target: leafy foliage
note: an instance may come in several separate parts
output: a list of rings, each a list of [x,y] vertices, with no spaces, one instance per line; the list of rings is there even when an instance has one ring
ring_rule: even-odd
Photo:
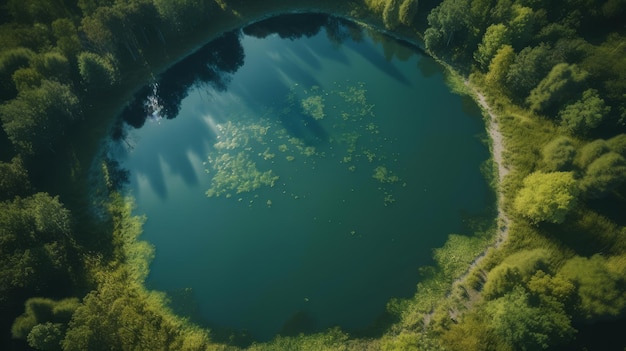
[[[0,265],[3,273],[0,280],[0,306],[8,302],[8,298],[18,291],[34,292],[36,287],[43,287],[55,279],[61,282],[68,280],[68,272],[71,268],[67,255],[72,246],[70,236],[71,221],[69,211],[59,202],[58,198],[53,198],[44,193],[38,193],[24,199],[17,197],[12,202],[0,202]]]
[[[506,80],[507,73],[511,65],[515,59],[515,53],[511,45],[504,45],[498,49],[494,56],[489,65],[489,70],[485,77],[486,83],[495,87],[504,87]]]
[[[17,149],[27,155],[38,153],[45,154],[53,150],[54,145],[62,135],[66,127],[81,116],[81,111],[78,99],[69,86],[53,81],[43,80],[38,88],[23,91],[14,99],[0,106],[0,115],[5,131]]]
[[[113,60],[110,56],[106,58],[91,52],[82,52],[78,57],[78,65],[79,71],[84,83],[89,87],[87,88],[97,91],[106,90],[116,85],[118,81],[118,74],[117,69],[114,64]]]
[[[626,161],[623,156],[614,152],[608,152],[599,157],[587,166],[584,176],[581,181],[580,186],[587,196],[594,197],[601,197],[606,195],[619,186],[626,182]]]
[[[577,292],[580,299],[580,313],[587,318],[592,318],[604,315],[609,315],[616,316],[623,312],[626,307],[626,294],[624,294],[623,286],[626,282],[622,271],[615,270],[609,264],[610,261],[599,255],[595,255],[589,258],[581,257],[575,257],[566,262],[559,272],[563,277],[575,283],[577,287]]]
[[[532,111],[546,113],[550,114],[554,111],[556,106],[560,106],[576,93],[576,90],[587,77],[588,73],[573,65],[563,63],[555,65],[547,76],[538,84],[536,88],[531,91],[530,96],[526,99]]]
[[[544,146],[542,150],[543,161],[547,170],[552,171],[569,171],[572,165],[576,154],[576,149],[571,138],[564,136],[559,136]]]
[[[548,44],[542,43],[534,47],[526,47],[519,52],[515,57],[514,62],[510,65],[507,73],[506,82],[507,86],[510,91],[513,98],[517,101],[523,101],[534,87],[536,87],[546,74],[552,69],[553,65],[557,63],[558,58],[554,57],[552,47]]]
[[[515,199],[515,209],[533,223],[538,223],[544,221],[554,223],[561,223],[565,220],[565,216],[573,209],[577,201],[578,189],[572,172],[563,172],[541,173],[535,172],[524,179],[524,186],[520,191]]]
[[[61,350],[61,342],[63,338],[64,328],[63,324],[57,323],[45,322],[47,323],[35,325],[27,337],[27,341],[30,346],[38,350],[48,350],[52,351],[57,350]]]
[[[599,96],[597,90],[589,89],[582,93],[582,98],[575,102],[567,105],[558,113],[561,120],[561,125],[572,134],[586,134],[591,130],[597,128],[605,117],[610,111],[610,107],[606,105],[603,99]]]
[[[550,345],[554,345],[571,339],[575,332],[569,317],[561,309],[548,306],[537,306],[532,303],[527,292],[519,288],[504,296],[489,302],[485,308],[490,317],[489,325],[494,334],[508,345],[514,345],[516,350],[530,350],[547,349]]]
[[[25,313],[18,317],[14,322],[12,328],[12,337],[27,340],[30,346],[42,350],[61,350],[60,342],[65,332],[66,326],[79,304],[79,300],[75,298],[71,298],[57,301],[45,298],[31,298],[25,302]]]
[[[478,45],[478,49],[474,55],[475,60],[483,67],[487,67],[489,65],[499,49],[505,45],[511,45],[511,35],[508,29],[505,25],[500,23],[501,24],[492,25],[488,27],[482,39],[482,42]]]
[[[25,196],[28,194],[30,187],[30,183],[28,179],[28,173],[21,158],[16,157],[12,159],[10,163],[0,162],[0,200],[10,200],[17,196]]]

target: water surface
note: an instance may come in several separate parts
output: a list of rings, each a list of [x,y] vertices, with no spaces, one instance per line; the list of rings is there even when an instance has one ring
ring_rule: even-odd
[[[136,213],[148,215],[142,238],[155,246],[156,254],[147,283],[152,288],[165,291],[188,289],[197,304],[197,311],[208,324],[247,330],[256,339],[270,339],[274,334],[316,330],[337,325],[349,330],[365,328],[376,320],[391,297],[411,297],[419,280],[418,267],[432,263],[431,250],[442,245],[449,233],[462,233],[464,216],[481,213],[488,205],[487,186],[478,168],[489,156],[479,137],[485,130],[476,109],[446,87],[442,73],[431,59],[389,38],[324,18],[316,29],[285,28],[286,33],[271,33],[276,28],[262,23],[229,36],[227,54],[220,54],[216,48],[205,49],[202,57],[189,58],[164,76],[158,88],[146,88],[158,108],[145,112],[135,108],[138,129],[127,129],[111,152],[131,173],[129,191],[136,199]]]

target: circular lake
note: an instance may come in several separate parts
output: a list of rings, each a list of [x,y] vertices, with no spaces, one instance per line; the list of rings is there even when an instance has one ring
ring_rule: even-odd
[[[468,100],[451,93],[440,67],[416,48],[342,20],[320,15],[293,15],[270,19],[221,37],[175,65],[140,92],[127,109],[109,154],[131,173],[127,191],[136,198],[136,214],[148,216],[142,238],[155,246],[156,252],[147,281],[148,287],[172,293],[174,310],[202,319],[208,325],[247,330],[256,340],[268,340],[275,334],[317,330],[337,325],[347,330],[363,329],[374,323],[392,297],[411,297],[420,279],[418,268],[432,263],[432,249],[443,245],[449,233],[464,233],[464,218],[483,213],[492,200],[480,167],[490,154],[479,138],[486,136],[479,110]]]

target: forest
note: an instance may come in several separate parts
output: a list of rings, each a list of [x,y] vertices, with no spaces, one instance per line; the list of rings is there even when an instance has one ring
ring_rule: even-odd
[[[3,0],[0,4],[0,306],[0,348],[4,350],[354,350],[624,350],[626,346],[626,166],[626,0],[352,0],[345,1],[231,0]],[[501,182],[493,181],[506,221],[495,222],[469,236],[451,234],[445,245],[432,251],[436,266],[421,268],[425,279],[416,286],[414,298],[390,300],[385,318],[368,333],[349,333],[337,327],[323,332],[279,335],[269,343],[259,343],[236,331],[209,330],[177,315],[168,305],[169,297],[144,286],[154,248],[139,239],[144,218],[132,216],[133,203],[121,195],[118,185],[127,175],[112,162],[101,161],[98,180],[87,177],[100,140],[114,128],[110,125],[132,95],[150,78],[187,56],[197,45],[269,16],[292,12],[310,12],[338,15],[418,44],[445,66],[456,91],[486,101],[485,119],[494,118],[504,139],[504,165],[509,171]],[[217,55],[218,68],[226,72],[235,68]],[[507,232],[501,245],[492,244],[501,232]],[[205,76],[217,76],[220,72],[207,70]],[[191,84],[182,77],[175,84]]]

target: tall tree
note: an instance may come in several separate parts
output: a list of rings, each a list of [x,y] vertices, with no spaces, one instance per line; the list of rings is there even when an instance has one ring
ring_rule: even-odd
[[[538,22],[537,17],[532,8],[515,4],[513,7],[513,17],[508,24],[510,32],[512,45],[519,50],[526,46],[531,39],[535,31],[536,22]]]
[[[586,169],[583,178],[581,179],[580,186],[586,196],[597,198],[604,197],[619,186],[626,182],[626,159],[620,154],[613,152],[608,152],[599,157],[589,164]]]
[[[180,31],[186,32],[193,29],[195,27],[202,21],[210,17],[215,6],[214,2],[199,0],[154,0],[154,5],[159,15],[167,22],[171,24],[175,28]]]
[[[551,114],[558,110],[562,105],[580,92],[581,83],[588,77],[588,73],[577,66],[565,63],[561,63],[554,66],[548,75],[531,91],[530,95],[527,99],[527,103],[533,111],[547,114]]]
[[[558,113],[561,120],[561,126],[569,132],[574,134],[585,135],[594,128],[598,127],[603,120],[611,110],[610,106],[607,106],[602,98],[598,95],[598,91],[593,89],[589,89],[584,91],[581,98],[577,101],[567,105]]]
[[[79,300],[76,298],[70,298],[58,301],[42,298],[32,298],[26,301],[26,312],[15,320],[12,328],[12,332],[14,337],[26,340],[30,346],[38,350],[48,350],[52,351],[61,350],[61,344],[68,324],[73,313],[79,305]]]
[[[500,47],[491,61],[489,66],[489,70],[486,75],[485,79],[488,84],[501,89],[506,89],[505,84],[506,78],[509,68],[515,59],[515,53],[511,45],[504,45]]]
[[[517,195],[514,201],[514,209],[535,224],[540,222],[561,223],[565,220],[565,216],[573,209],[577,202],[578,190],[577,185],[572,172],[559,172],[545,173],[535,172],[526,177],[523,182],[524,185]]]
[[[489,302],[485,308],[490,320],[490,329],[508,345],[513,346],[515,350],[533,350],[546,349],[572,339],[576,330],[572,327],[570,317],[560,308],[552,306],[537,306],[532,303],[527,292],[521,287],[504,296]]]
[[[0,106],[0,118],[3,122],[3,126],[9,138],[18,150],[28,155],[32,155],[37,153],[44,154],[54,151],[54,145],[63,134],[66,128],[75,120],[82,116],[78,98],[74,94],[69,86],[53,81],[43,80],[38,88],[20,92],[18,97]]]
[[[626,307],[626,295],[623,288],[626,281],[624,275],[612,270],[606,258],[599,255],[595,255],[589,258],[577,256],[571,259],[565,263],[559,272],[559,275],[573,282],[577,287],[577,292],[580,299],[580,314],[585,318],[592,318],[616,316],[622,313]]]
[[[511,35],[509,30],[505,25],[500,23],[501,24],[492,25],[488,27],[477,50],[474,54],[474,58],[484,70],[487,68],[498,51],[502,46],[511,44]]]
[[[30,65],[30,61],[35,55],[35,53],[29,49],[25,48],[14,48],[16,49],[4,50],[0,53],[0,101],[4,101],[15,98],[19,94],[12,78],[17,69],[26,68]]]
[[[399,21],[403,24],[410,27],[413,23],[416,16],[418,12],[418,0],[403,0],[400,5],[399,12]]]
[[[544,146],[542,150],[543,162],[547,171],[568,171],[572,166],[576,153],[576,149],[571,138],[564,136],[559,136],[554,139]]]
[[[30,189],[30,183],[28,177],[28,173],[24,166],[22,159],[18,157],[14,157],[10,163],[0,162],[0,201],[9,200],[17,196],[25,197]]]
[[[445,0],[437,7],[432,10],[428,16],[429,28],[425,31],[424,36],[426,47],[433,52],[438,52],[447,56],[460,52],[462,50],[455,50],[459,45],[463,45],[468,36],[478,37],[473,28],[469,29],[470,23],[470,5],[468,1],[458,0]]]
[[[575,165],[582,169],[586,168],[591,163],[602,155],[610,151],[609,146],[606,141],[601,139],[597,139],[584,145],[585,146],[581,147],[574,161]]]
[[[81,77],[88,90],[97,92],[108,90],[117,84],[119,79],[119,74],[113,58],[110,54],[104,57],[92,52],[82,52],[78,57],[78,66]]]
[[[511,64],[507,73],[506,82],[507,87],[511,92],[514,99],[519,102],[523,102],[530,92],[545,76],[556,63],[556,59],[550,45],[541,43],[539,46],[525,48],[517,54],[513,63]]]
[[[81,46],[80,39],[75,25],[69,18],[61,18],[52,22],[52,30],[56,40],[56,45],[66,57],[72,59],[80,52]]]

